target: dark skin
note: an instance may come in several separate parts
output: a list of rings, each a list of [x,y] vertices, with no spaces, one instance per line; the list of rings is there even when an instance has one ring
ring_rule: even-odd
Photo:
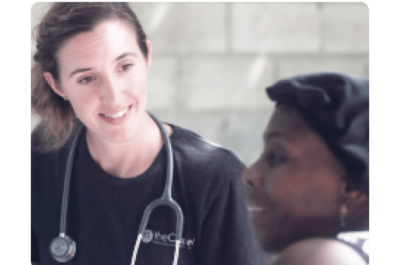
[[[250,221],[258,241],[262,248],[268,252],[280,252],[292,244],[307,239],[318,237],[329,238],[344,230],[363,230],[368,229],[369,219],[369,197],[349,183],[346,171],[344,167],[331,151],[324,140],[306,123],[295,107],[281,104],[277,107],[264,133],[264,150],[260,157],[243,175],[243,179],[248,188],[246,202],[250,210]],[[340,226],[340,209],[344,204],[347,209],[345,229]]]

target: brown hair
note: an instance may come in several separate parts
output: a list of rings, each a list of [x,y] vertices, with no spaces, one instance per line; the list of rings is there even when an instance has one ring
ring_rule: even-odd
[[[96,25],[105,20],[116,18],[125,20],[133,27],[137,37],[139,47],[145,58],[149,55],[146,43],[147,38],[137,17],[127,3],[120,3],[70,2],[58,2],[53,4],[40,23],[35,29],[36,52],[33,58],[35,62],[31,71],[31,105],[32,111],[40,116],[41,120],[35,129],[32,135],[38,138],[39,142],[34,148],[40,152],[49,152],[57,149],[63,146],[71,136],[77,124],[77,119],[73,110],[69,102],[64,100],[53,91],[43,76],[43,72],[50,72],[55,82],[59,83],[59,67],[56,54],[65,41],[78,34],[84,32],[88,32],[94,29]]]

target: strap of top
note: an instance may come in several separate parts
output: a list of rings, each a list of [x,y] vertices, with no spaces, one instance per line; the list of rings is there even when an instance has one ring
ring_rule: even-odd
[[[340,239],[335,239],[337,240],[343,243],[344,243],[356,251],[364,259],[367,264],[371,263],[370,262],[369,256],[362,250],[362,245],[363,245],[365,241],[366,240],[361,238],[359,239],[358,239],[357,243],[353,244],[355,243],[350,242]]]

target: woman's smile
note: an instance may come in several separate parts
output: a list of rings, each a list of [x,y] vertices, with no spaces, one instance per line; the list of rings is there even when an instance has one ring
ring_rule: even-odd
[[[318,135],[309,129],[296,110],[280,105],[275,111],[264,134],[264,152],[260,157],[244,174],[244,180],[248,189],[246,202],[250,212],[249,219],[258,240],[265,250],[272,251],[280,250],[299,238],[305,233],[323,235],[327,233],[324,226],[317,226],[316,223],[310,222],[315,216],[327,223],[336,216],[338,207],[338,191],[342,183],[340,176],[330,165],[333,156]]]
[[[125,115],[130,107],[129,105],[128,107],[127,107],[120,111],[116,112],[115,111],[112,113],[102,113],[99,115],[102,115],[106,117],[115,118],[119,118]]]
[[[147,42],[149,53],[147,59],[141,52],[135,33],[129,24],[121,20],[111,19],[100,23],[91,31],[81,33],[69,39],[59,50],[59,55],[61,81],[58,92],[70,101],[75,113],[88,129],[88,133],[113,142],[126,142],[133,139],[133,135],[137,134],[137,128],[141,128],[142,117],[146,114],[147,92],[147,75],[149,70],[151,58],[151,43]]]
[[[260,194],[260,192],[254,190],[250,190],[247,194],[246,201],[246,205],[249,212],[249,221],[254,225],[252,226],[258,227],[265,228],[271,220],[273,214],[272,212],[273,208],[271,205],[270,200],[265,198],[264,194]]]
[[[248,206],[249,212],[249,220],[252,225],[256,227],[260,227],[265,228],[269,226],[270,221],[272,217],[272,212],[270,207],[253,206],[249,207]]]
[[[129,105],[128,107],[120,111],[116,112],[110,112],[100,113],[99,116],[102,120],[109,124],[114,125],[118,125],[124,123],[130,116],[132,105]]]
[[[248,209],[250,213],[254,213],[267,212],[271,210],[271,208],[270,207],[254,206],[248,206]]]

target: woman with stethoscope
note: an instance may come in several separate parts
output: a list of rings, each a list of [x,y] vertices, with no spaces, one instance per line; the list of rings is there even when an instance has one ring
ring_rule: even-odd
[[[146,111],[147,93],[147,76],[152,62],[152,47],[135,15],[126,3],[54,3],[45,16],[36,31],[37,49],[32,70],[32,110],[42,118],[32,135],[32,263],[45,264],[120,264],[260,264],[260,253],[254,246],[242,198],[244,190],[240,180],[244,165],[228,150],[211,145],[196,134],[176,126],[164,124]]]

